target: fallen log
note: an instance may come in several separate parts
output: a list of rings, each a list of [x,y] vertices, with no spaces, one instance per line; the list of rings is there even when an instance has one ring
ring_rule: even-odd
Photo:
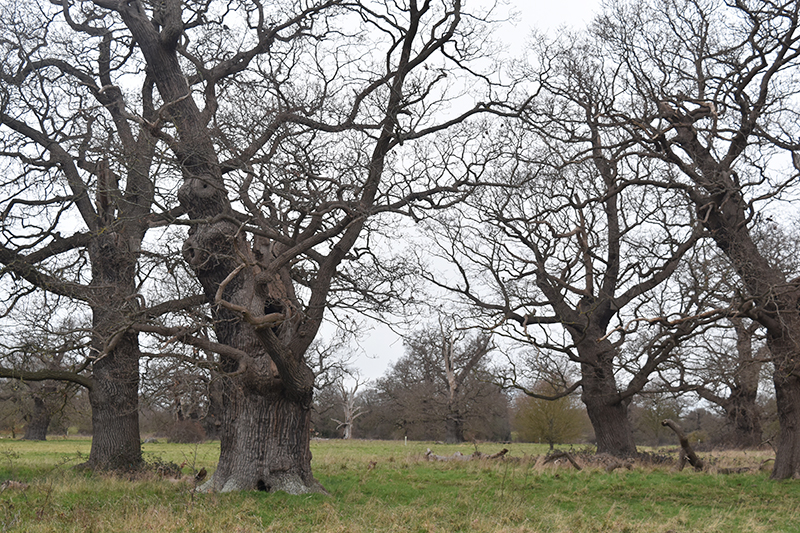
[[[661,422],[662,426],[668,427],[676,433],[681,447],[681,451],[679,463],[679,470],[682,470],[687,459],[689,463],[697,471],[703,470],[704,466],[705,466],[703,462],[695,453],[690,444],[688,439],[678,425],[672,419],[666,419]]]
[[[434,454],[430,448],[428,448],[425,455],[426,460],[433,461],[467,461],[475,459],[486,459],[491,460],[503,458],[508,452],[508,449],[504,449],[494,454],[490,455],[477,451],[470,455],[465,455],[460,452],[456,452],[450,456],[443,456]]]
[[[773,458],[767,458],[761,462],[758,468],[759,471],[764,469],[765,466],[770,462],[774,462],[775,459]]]
[[[491,455],[486,456],[486,455],[476,451],[473,455],[474,457],[477,453],[480,457],[479,458],[491,459],[495,459],[502,458],[507,454],[509,450],[504,448],[501,451]]]
[[[4,492],[7,490],[26,490],[29,486],[29,484],[22,482],[14,480],[7,480],[0,485],[0,493]]]
[[[544,461],[544,464],[550,463],[562,458],[566,458],[572,465],[576,470],[582,470],[582,468],[577,462],[573,456],[569,452],[557,451],[552,454],[548,455]]]

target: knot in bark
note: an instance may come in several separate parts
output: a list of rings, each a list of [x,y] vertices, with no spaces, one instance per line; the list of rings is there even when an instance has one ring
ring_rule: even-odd
[[[210,217],[224,212],[228,205],[226,192],[219,182],[211,176],[200,176],[186,179],[178,191],[178,199],[182,206],[186,207],[188,211],[193,218],[197,218]]]

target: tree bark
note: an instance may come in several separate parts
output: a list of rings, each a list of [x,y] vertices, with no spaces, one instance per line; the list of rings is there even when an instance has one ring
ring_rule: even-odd
[[[311,420],[311,398],[291,398],[281,392],[281,388],[261,383],[257,374],[247,374],[222,379],[225,396],[221,429],[221,452],[218,467],[212,478],[202,489],[224,492],[243,490],[282,491],[292,494],[300,494],[325,491],[312,475],[310,444]]]
[[[605,453],[617,457],[624,458],[636,455],[637,451],[632,434],[632,429],[628,417],[628,409],[626,404],[609,398],[603,393],[584,388],[582,399],[593,427],[597,445],[597,454]]]
[[[23,440],[28,440],[45,441],[51,418],[51,414],[43,398],[37,394],[34,394],[33,399],[34,408],[28,419]]]
[[[115,232],[111,231],[97,237],[90,247],[93,277],[92,284],[98,288],[98,296],[92,306],[93,316],[93,337],[92,346],[96,359],[92,365],[93,382],[89,392],[89,399],[92,410],[93,436],[89,459],[85,466],[92,469],[111,470],[131,470],[140,468],[143,464],[140,441],[138,404],[140,352],[138,334],[130,330],[122,331],[128,315],[137,305],[135,286],[136,257],[128,248],[130,240]]]
[[[578,343],[579,354],[584,361],[581,365],[582,398],[595,433],[598,455],[603,453],[624,459],[637,454],[632,428],[628,417],[628,401],[622,398],[618,390],[613,370],[614,348],[606,341],[594,341],[601,335],[589,333],[583,336],[582,342]]]
[[[773,381],[775,387],[778,410],[779,430],[775,462],[771,476],[774,479],[800,478],[800,377],[798,367],[796,362],[798,350],[791,339],[781,338],[768,338],[768,342],[774,358],[773,362],[774,366]],[[797,327],[797,319],[793,325]]]
[[[92,442],[89,459],[85,466],[95,469],[108,470],[135,470],[143,465],[140,442],[138,403],[139,373],[139,350],[136,335],[126,334],[127,339],[115,350],[93,365],[94,383],[89,392],[89,398],[92,409]]]

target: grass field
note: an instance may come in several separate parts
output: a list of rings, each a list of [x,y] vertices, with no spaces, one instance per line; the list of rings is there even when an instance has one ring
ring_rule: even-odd
[[[770,453],[700,454],[716,466],[711,472],[675,471],[674,465],[660,466],[640,465],[611,472],[583,460],[583,470],[578,471],[568,464],[543,464],[544,446],[525,444],[480,444],[480,452],[493,453],[506,446],[510,451],[505,460],[431,462],[424,458],[427,447],[440,455],[474,452],[474,445],[451,446],[414,442],[346,441],[313,441],[314,473],[331,495],[290,496],[282,493],[195,494],[191,481],[168,481],[153,473],[130,479],[77,472],[72,467],[86,459],[90,441],[73,439],[38,442],[0,440],[0,526],[3,531],[28,532],[268,532],[455,532],[459,531],[496,532],[800,532],[800,481],[770,482],[767,471],[727,475],[715,472],[725,466],[757,466]],[[186,462],[185,475],[204,466],[211,473],[218,457],[218,442],[199,445],[143,444],[146,459],[152,463]]]

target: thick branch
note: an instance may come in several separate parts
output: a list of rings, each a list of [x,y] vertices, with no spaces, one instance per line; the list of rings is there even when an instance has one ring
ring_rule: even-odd
[[[26,371],[0,367],[0,378],[8,378],[17,379],[23,381],[41,381],[50,380],[70,382],[77,384],[89,389],[93,388],[93,380],[89,377],[74,373],[69,371],[55,370]]]

